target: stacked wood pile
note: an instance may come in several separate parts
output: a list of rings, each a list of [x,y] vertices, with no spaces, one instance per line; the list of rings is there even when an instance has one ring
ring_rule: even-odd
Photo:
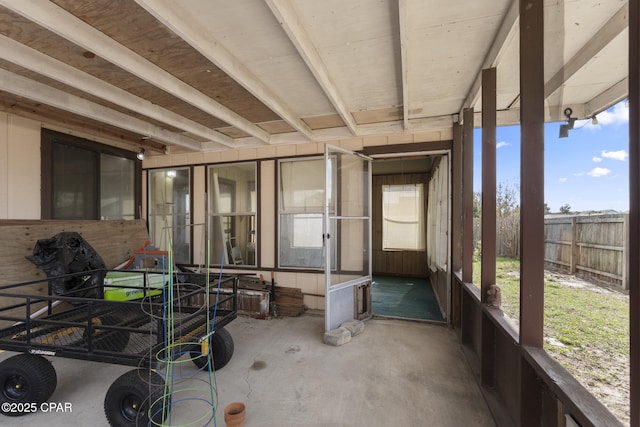
[[[269,302],[275,302],[276,308],[277,316],[290,317],[295,317],[301,315],[306,309],[303,302],[303,295],[301,289],[297,288],[280,286],[275,285],[275,301]],[[254,276],[241,276],[239,285],[240,289],[248,289],[256,291],[262,291],[271,292],[271,283],[263,278],[259,278]]]
[[[303,295],[301,289],[297,288],[275,286],[275,299],[277,315],[287,317],[295,317],[301,315],[306,309],[303,303]]]

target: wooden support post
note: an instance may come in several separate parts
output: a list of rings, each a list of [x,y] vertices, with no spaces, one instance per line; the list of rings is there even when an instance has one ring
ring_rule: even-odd
[[[520,318],[520,343],[523,346],[543,348],[544,280],[544,4],[543,0],[519,0],[520,56],[521,150],[521,217]],[[530,374],[525,362],[521,360],[518,418],[521,427],[542,425],[543,413],[539,397],[540,389],[535,376]]]
[[[463,135],[462,139],[463,149],[463,169],[462,198],[463,231],[462,266],[462,278],[463,282],[472,283],[473,253],[473,160],[474,139],[473,135],[474,123],[474,108],[469,108],[464,110],[463,115]]]
[[[481,287],[481,299],[482,303],[487,303],[490,287],[496,283],[496,68],[482,70],[482,221],[481,225],[482,233]],[[496,360],[494,351],[496,338],[493,325],[490,319],[483,315],[482,322],[481,380],[483,385],[494,388],[495,378],[495,368]]]
[[[640,265],[638,261],[640,257],[640,0],[629,0],[629,160],[630,200],[628,252],[629,266],[630,341],[630,427],[640,427]]]
[[[521,293],[520,340],[521,344],[537,347],[543,347],[544,248],[544,103],[543,0],[520,0],[520,81],[521,103],[521,261]]]
[[[462,228],[463,226],[462,213],[463,163],[462,125],[454,122],[453,129],[452,166],[452,262],[452,270],[455,272],[460,271],[462,267]]]
[[[462,205],[463,154],[462,151],[462,126],[458,123],[454,123],[453,128],[452,167],[452,227],[451,231],[452,251],[452,269],[454,273],[462,270],[462,232],[463,228]],[[456,280],[452,280],[452,292],[450,312],[452,313],[451,319],[451,323],[457,330],[461,325],[461,321],[462,291]]]
[[[482,70],[482,223],[481,227],[482,231],[481,291],[481,302],[486,302],[490,286],[495,284],[496,278],[496,68]]]

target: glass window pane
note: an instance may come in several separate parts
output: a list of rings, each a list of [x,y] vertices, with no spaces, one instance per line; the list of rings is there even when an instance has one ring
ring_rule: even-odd
[[[57,143],[53,143],[52,148],[53,162],[52,193],[52,219],[98,219],[96,186],[98,181],[97,172],[97,152]]]
[[[256,174],[256,163],[244,163],[238,164],[209,167],[208,174],[210,193],[209,208],[209,236],[211,243],[211,263],[215,265],[233,265],[256,266],[256,241],[257,209]]]
[[[322,248],[322,215],[318,214],[301,214],[293,216],[292,235],[292,247],[297,248]]]
[[[191,232],[190,203],[190,186],[189,169],[167,169],[165,170],[154,170],[149,173],[149,227],[150,237],[153,244],[163,250],[173,251],[174,263],[190,263]]]
[[[423,184],[410,184],[406,185],[382,185],[383,199],[383,250],[424,250],[425,246],[424,229],[424,197]]]
[[[324,267],[324,250],[322,238],[322,226],[323,214],[280,214],[279,263],[280,267],[292,267],[320,269]],[[335,247],[335,239],[331,239],[332,247],[332,265],[335,265],[336,254]]]
[[[324,191],[325,181],[324,169],[325,167],[323,159],[282,162],[280,164],[280,186],[281,210],[288,212],[322,212],[324,208]]]
[[[322,236],[323,230],[323,217],[325,201],[325,161],[321,158],[279,162],[279,196],[280,204],[279,245],[279,266],[284,267],[294,267],[319,269],[324,267],[324,252]]]
[[[135,218],[135,165],[134,160],[110,155],[102,154],[101,157],[100,177],[101,219],[125,219],[129,220]]]

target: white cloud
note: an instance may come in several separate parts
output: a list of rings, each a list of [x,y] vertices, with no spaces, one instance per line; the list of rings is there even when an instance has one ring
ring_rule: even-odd
[[[597,167],[586,173],[589,175],[593,177],[601,177],[607,175],[612,171],[610,169]]]
[[[501,141],[496,144],[496,149],[498,149],[507,146],[511,145],[511,144],[505,141]]]
[[[600,157],[593,157],[592,160],[594,162],[602,162],[603,159]]]
[[[568,181],[568,178],[566,177],[561,177],[559,180],[559,182],[564,183]]]
[[[629,119],[629,110],[625,103],[626,102],[620,102],[611,108],[602,112],[597,115],[598,125],[595,127],[600,127],[601,125],[620,124],[627,123]]]
[[[615,151],[609,151],[603,150],[600,155],[604,158],[607,158],[622,161],[626,161],[628,155],[625,149],[621,150]]]

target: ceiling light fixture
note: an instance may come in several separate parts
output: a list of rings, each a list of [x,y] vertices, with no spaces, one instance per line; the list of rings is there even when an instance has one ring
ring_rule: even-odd
[[[141,160],[141,161],[145,159],[145,149],[143,148],[141,148],[139,152],[136,155],[137,159]]]
[[[597,126],[599,122],[598,121],[597,117],[594,115],[591,120],[591,124],[595,126],[596,124]]]

